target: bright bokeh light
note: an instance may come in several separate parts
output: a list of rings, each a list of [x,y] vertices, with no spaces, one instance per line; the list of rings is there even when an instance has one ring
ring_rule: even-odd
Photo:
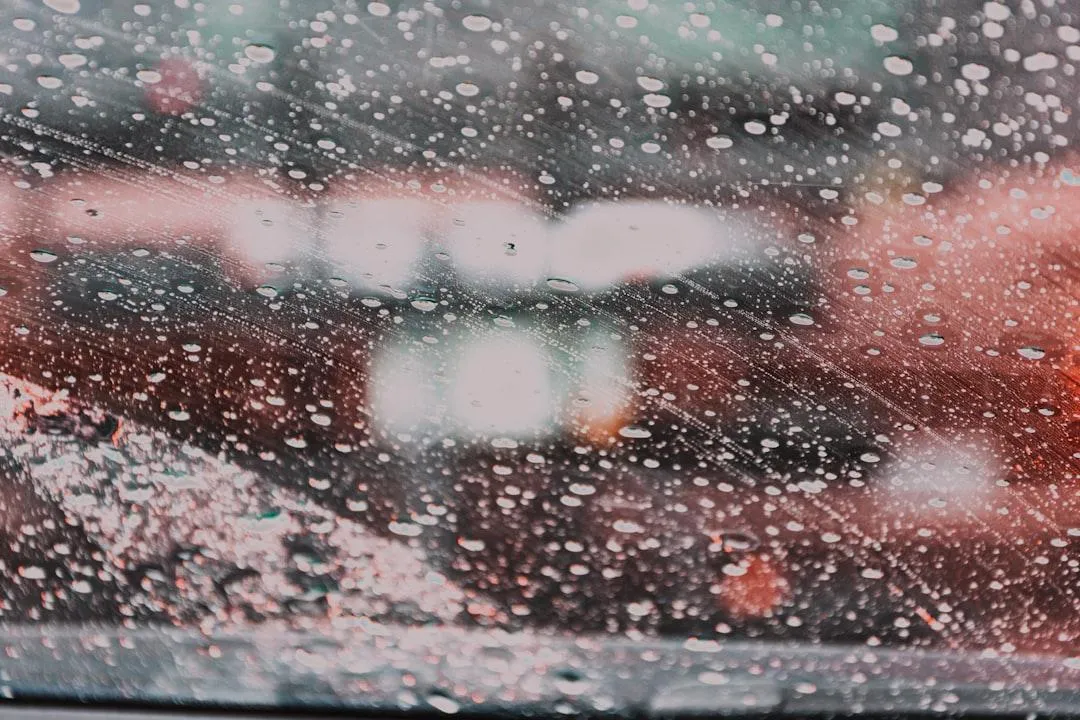
[[[579,423],[588,427],[591,433],[612,433],[627,420],[632,390],[631,356],[624,342],[607,334],[597,331],[587,335],[581,348],[577,368],[571,380],[577,400],[574,415]]]
[[[325,253],[336,274],[351,282],[357,289],[372,291],[388,287],[407,291],[415,277],[416,268],[431,222],[432,208],[430,202],[413,198],[374,198],[352,202],[343,202],[331,206],[326,216],[324,231],[326,242]]]
[[[450,218],[443,237],[446,247],[463,279],[470,282],[499,288],[531,286],[544,279],[549,259],[549,232],[546,222],[536,213],[517,204],[495,201],[479,201],[454,205],[450,210]]]
[[[280,199],[252,199],[239,202],[228,210],[229,224],[227,239],[230,250],[252,266],[260,266],[270,263],[282,263],[294,260],[302,253],[308,237],[304,230],[310,220],[307,213],[297,207],[291,201]]]
[[[382,347],[375,355],[368,377],[369,403],[376,427],[381,431],[395,434],[423,431],[442,422],[443,407],[439,402],[439,389],[435,385],[437,358],[428,348],[417,343],[406,342]]]
[[[551,429],[554,412],[549,362],[545,352],[534,342],[521,336],[495,334],[480,338],[464,347],[459,356],[451,394],[451,405],[455,418],[464,430],[474,433],[512,435],[540,432]]]
[[[711,211],[675,205],[660,201],[625,201],[614,203],[592,203],[572,212],[554,236],[551,275],[572,281],[584,290],[599,291],[623,281],[638,278],[662,279],[711,263],[731,262],[752,243],[747,234],[749,226],[736,219],[721,218]]]

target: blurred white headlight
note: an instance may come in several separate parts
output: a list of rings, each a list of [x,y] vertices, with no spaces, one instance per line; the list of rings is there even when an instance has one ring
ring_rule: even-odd
[[[371,291],[387,287],[405,291],[413,284],[416,268],[431,220],[431,204],[425,200],[410,198],[382,198],[338,203],[329,208],[324,229],[326,241],[325,253],[333,273],[349,281],[357,288]]]
[[[405,342],[379,348],[368,375],[368,399],[376,428],[381,431],[395,434],[427,431],[443,423],[445,407],[439,402],[442,391],[438,378],[440,359],[431,348],[416,342]]]
[[[625,201],[590,204],[581,207],[569,216],[555,236],[551,275],[572,281],[584,290],[597,291],[634,278],[662,279],[712,264],[729,262],[753,244],[749,223],[722,217],[712,210],[675,205],[661,201]]]
[[[578,348],[576,360],[570,368],[568,396],[576,399],[573,413],[577,420],[587,424],[605,428],[619,422],[626,413],[632,394],[632,373],[629,352],[622,340],[600,331],[593,331],[587,334]]]
[[[548,358],[541,347],[524,337],[497,334],[473,340],[461,349],[451,391],[451,406],[455,419],[463,429],[471,433],[492,433],[510,435],[538,432],[549,429],[554,419],[554,404]]]
[[[549,249],[549,237],[546,223],[539,215],[519,205],[496,201],[478,201],[453,205],[451,209],[449,226],[445,228],[444,242],[462,278],[473,283],[509,289],[530,286],[544,279],[548,263]]]
[[[521,333],[496,332],[450,340],[444,345],[430,345],[417,341],[406,341],[378,349],[368,379],[370,401],[376,428],[382,432],[427,434],[444,437],[474,437],[480,435],[520,436],[555,431],[556,404],[548,355],[543,348]]]
[[[295,203],[285,200],[272,198],[245,200],[228,209],[229,217],[229,227],[226,240],[230,251],[244,261],[254,266],[260,266],[270,263],[284,263],[294,260],[310,247],[312,217],[309,211],[297,207]]]

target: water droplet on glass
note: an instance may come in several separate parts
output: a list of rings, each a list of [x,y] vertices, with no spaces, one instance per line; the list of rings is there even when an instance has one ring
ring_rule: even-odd
[[[762,122],[758,120],[751,120],[744,123],[744,128],[750,135],[763,135],[767,130],[767,126]]]
[[[275,51],[271,47],[261,44],[253,43],[246,46],[244,50],[245,56],[252,61],[263,64],[271,62],[275,56]]]
[[[367,5],[367,9],[370,14],[377,17],[385,17],[389,15],[391,11],[391,9],[389,5],[383,2],[371,2]]]
[[[575,75],[576,79],[580,82],[587,85],[592,85],[597,83],[599,79],[598,74],[590,71],[582,70],[578,70]]]
[[[643,89],[649,92],[657,92],[664,87],[664,83],[660,80],[656,78],[647,76],[638,76],[637,81],[638,85]]]
[[[671,103],[671,98],[666,95],[655,93],[650,93],[645,95],[643,99],[647,106],[659,109],[668,107]]]
[[[708,147],[712,149],[726,149],[732,147],[734,143],[730,137],[720,135],[707,138],[705,142]]]
[[[549,278],[547,281],[547,285],[552,289],[564,292],[576,292],[580,289],[578,285],[568,279],[558,278]]]
[[[469,82],[462,82],[457,84],[455,89],[458,94],[464,97],[473,97],[479,94],[480,89],[476,84]]]
[[[276,298],[280,292],[277,289],[269,285],[263,285],[256,288],[256,293],[264,297],[271,298]]]
[[[795,313],[789,317],[789,320],[792,324],[802,326],[811,326],[815,323],[813,317],[805,313]]]
[[[888,56],[883,62],[885,69],[891,74],[899,76],[906,76],[913,72],[914,67],[912,62],[908,59],[900,56]]]
[[[651,437],[651,431],[639,426],[631,425],[620,428],[619,435],[626,438],[635,439],[643,439]]]
[[[870,30],[872,38],[880,42],[891,42],[896,40],[899,36],[898,31],[894,28],[890,26],[881,24],[873,25]]]
[[[1046,356],[1045,350],[1036,346],[1025,346],[1018,349],[1018,354],[1022,357],[1029,360],[1040,360]]]
[[[30,252],[30,258],[39,263],[47,264],[56,261],[59,257],[54,253],[48,250],[39,249]]]
[[[429,705],[440,713],[449,714],[455,714],[459,712],[461,708],[459,703],[446,695],[438,693],[433,693],[426,698]]]
[[[461,24],[467,29],[474,32],[483,32],[489,30],[493,24],[491,19],[483,15],[475,14],[464,17]]]
[[[80,4],[79,0],[44,0],[44,4],[51,9],[64,14],[72,14],[77,13],[80,9]]]
[[[935,347],[943,345],[945,343],[945,339],[942,335],[935,333],[929,333],[921,336],[919,339],[920,344],[930,347]]]

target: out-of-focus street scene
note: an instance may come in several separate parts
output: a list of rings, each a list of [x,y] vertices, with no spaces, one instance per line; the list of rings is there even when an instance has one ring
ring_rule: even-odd
[[[699,2],[366,2],[14,0],[0,8],[0,522],[0,620],[15,623],[91,622],[123,627],[240,628],[276,623],[309,632],[357,621],[583,635],[750,639],[1075,656],[1080,636],[1080,154],[1074,148],[1080,30],[1065,4]]]

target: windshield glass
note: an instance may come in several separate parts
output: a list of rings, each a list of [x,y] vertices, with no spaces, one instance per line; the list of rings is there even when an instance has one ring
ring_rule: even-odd
[[[396,644],[412,630],[463,648],[456,669],[512,662],[515,643],[595,642],[594,648],[739,648],[827,654],[842,647],[903,657],[1038,658],[1060,672],[1080,669],[1076,599],[1080,433],[1080,157],[1074,154],[1080,26],[1068,3],[833,0],[361,1],[349,0],[10,0],[0,10],[0,617],[11,641],[49,668],[39,637],[99,637],[115,648],[193,637],[198,652],[168,672],[177,684],[215,665],[215,638],[301,637],[309,659],[300,696],[253,683],[234,702],[275,705],[322,698],[384,698],[390,708],[448,712],[493,698],[510,706],[534,690],[525,672],[450,682],[434,692],[397,677],[382,696],[375,666],[418,673],[434,656]],[[84,676],[51,685],[26,677],[9,692],[68,697],[90,686],[105,698],[192,700],[177,689]],[[589,677],[619,664],[602,653],[536,700],[541,713],[574,710]],[[762,681],[705,668],[706,705]],[[596,712],[625,707],[614,690],[585,704]],[[656,693],[646,700],[667,711],[694,695]],[[826,696],[794,674],[797,694]],[[330,678],[359,663],[348,686]],[[975,669],[956,683],[990,683]]]

